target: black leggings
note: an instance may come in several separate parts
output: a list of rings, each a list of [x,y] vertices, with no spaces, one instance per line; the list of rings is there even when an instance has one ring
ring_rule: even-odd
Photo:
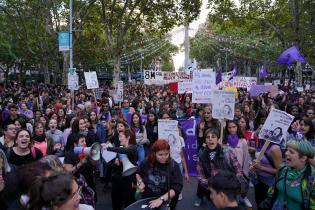
[[[267,194],[269,187],[269,186],[261,182],[257,182],[259,183],[254,185],[255,193],[255,198],[257,206],[257,209],[260,210],[260,208],[258,207],[260,203],[266,199],[267,198]]]
[[[132,184],[135,179],[135,175],[131,175],[129,176],[117,178],[113,178],[112,183],[112,190],[111,194],[112,200],[112,204],[113,210],[121,210],[126,207],[135,202],[135,188],[133,188]]]

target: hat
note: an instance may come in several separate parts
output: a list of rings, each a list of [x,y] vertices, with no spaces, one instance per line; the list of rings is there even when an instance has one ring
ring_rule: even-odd
[[[310,158],[313,158],[315,154],[314,149],[311,144],[311,143],[306,140],[296,141],[298,140],[289,140],[291,141],[287,142],[287,147],[290,147],[294,149],[301,154],[306,156]]]
[[[79,104],[78,103],[77,108],[80,108],[82,110],[86,109],[85,108],[83,104]]]

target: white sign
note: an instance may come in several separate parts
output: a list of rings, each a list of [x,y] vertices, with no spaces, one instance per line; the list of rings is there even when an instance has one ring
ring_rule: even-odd
[[[78,75],[75,74],[75,75],[68,74],[68,89],[73,90],[78,90],[79,88],[79,79]]]
[[[192,102],[195,103],[205,103],[207,104],[212,102],[212,90],[216,89],[216,77],[215,72],[207,71],[195,71],[193,72],[192,91]]]
[[[248,90],[250,90],[250,87],[257,84],[257,77],[244,77],[236,76],[232,78],[234,79],[228,80],[232,77],[230,76],[223,76],[222,78],[222,82],[217,86],[224,88],[222,87],[229,87],[246,88]]]
[[[168,83],[182,81],[191,80],[192,78],[192,71],[181,71],[179,72],[163,72],[163,80],[167,82]]]
[[[84,72],[85,79],[86,83],[87,89],[94,89],[99,88],[99,85],[96,73],[95,71],[91,72]]]
[[[162,85],[166,83],[163,80],[163,73],[159,71],[144,70],[144,84],[151,85]]]
[[[265,86],[271,86],[273,84],[271,83],[264,83]]]
[[[177,145],[179,139],[178,122],[177,120],[167,120],[159,119],[158,122],[158,138],[166,140],[169,144],[171,148],[175,148],[173,147]]]
[[[123,81],[118,81],[117,86],[117,90],[116,94],[117,96],[116,100],[117,98],[116,102],[122,102],[123,100]]]
[[[309,90],[310,88],[310,84],[306,84],[305,86],[305,90]]]
[[[192,93],[192,81],[182,81],[178,82],[178,94],[191,93]]]
[[[273,83],[275,85],[280,85],[281,83],[281,81],[279,80],[274,80]]]
[[[273,108],[269,114],[259,134],[259,138],[268,140],[273,143],[280,144],[285,141],[285,135],[294,118],[295,117],[283,111],[276,109]]]
[[[235,99],[234,92],[232,91],[218,90],[214,90],[213,93],[213,98],[216,100],[213,100],[213,107],[212,112],[213,118],[218,119],[226,119],[233,120],[234,118]]]

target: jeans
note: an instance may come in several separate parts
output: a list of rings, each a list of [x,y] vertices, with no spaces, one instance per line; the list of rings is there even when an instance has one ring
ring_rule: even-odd
[[[145,158],[145,153],[144,146],[140,144],[138,144],[137,147],[138,159],[138,163],[141,163]]]

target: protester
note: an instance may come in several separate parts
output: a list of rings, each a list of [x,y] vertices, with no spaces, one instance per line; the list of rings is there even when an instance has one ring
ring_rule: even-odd
[[[17,132],[15,140],[15,146],[7,152],[7,155],[9,163],[14,164],[12,165],[18,166],[26,164],[39,159],[43,157],[43,155],[40,150],[34,147],[33,146],[33,142],[31,134],[28,130],[22,129]]]
[[[179,166],[170,156],[170,147],[168,143],[164,140],[157,140],[152,146],[150,154],[147,159],[140,164],[136,177],[137,181],[137,185],[142,193],[143,198],[154,197],[158,198],[157,199],[150,201],[149,208],[156,208],[160,207],[164,203],[169,203],[171,209],[175,209],[177,204],[178,197],[182,189],[183,185],[182,177]]]
[[[46,136],[45,131],[45,129],[42,123],[40,122],[36,122],[34,126],[34,133],[33,137],[34,143],[34,147],[38,149],[42,152],[43,156],[45,156],[53,153],[53,140]]]
[[[268,195],[274,197],[270,197],[259,205],[261,209],[270,209],[274,210],[281,209],[293,210],[308,209],[314,209],[315,207],[314,186],[315,182],[313,177],[315,176],[315,171],[308,162],[308,158],[312,159],[315,153],[313,147],[309,142],[305,141],[300,141],[292,140],[287,143],[287,150],[285,154],[286,165],[280,168],[277,173],[275,177],[275,181],[272,187],[268,190]]]
[[[112,190],[111,194],[112,200],[112,206],[113,210],[122,210],[123,207],[127,207],[135,201],[135,197],[134,196],[136,191],[132,184],[135,178],[135,173],[127,176],[123,176],[123,165],[122,159],[120,159],[118,155],[113,166],[112,173]],[[137,149],[135,136],[134,132],[130,129],[125,129],[124,131],[119,133],[119,146],[115,147],[108,147],[108,144],[104,144],[102,145],[106,150],[118,153],[119,154],[123,154],[127,155],[128,160],[134,165],[136,165],[138,160],[137,155]]]
[[[241,191],[241,187],[239,182],[235,174],[228,171],[218,171],[218,173],[214,176],[210,177],[208,180],[208,184],[210,191],[210,197],[215,206],[218,210],[241,210],[244,208],[241,208],[238,204],[237,197]]]

